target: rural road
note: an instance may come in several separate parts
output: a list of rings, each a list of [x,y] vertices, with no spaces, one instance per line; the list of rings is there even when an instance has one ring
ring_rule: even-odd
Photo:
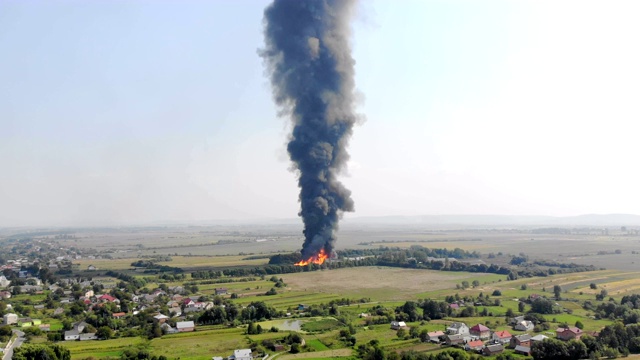
[[[3,356],[2,360],[10,360],[12,359],[13,351],[16,347],[20,347],[24,341],[25,340],[24,335],[26,335],[22,332],[18,330],[13,330],[16,335],[18,336],[14,342],[13,342],[9,348],[7,348]]]

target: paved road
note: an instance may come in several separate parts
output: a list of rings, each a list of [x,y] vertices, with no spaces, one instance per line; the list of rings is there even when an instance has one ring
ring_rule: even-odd
[[[24,333],[18,330],[13,330],[14,333],[18,336],[16,339],[8,349],[6,349],[5,353],[2,360],[12,360],[13,350],[16,348],[21,346],[25,339],[24,337]]]

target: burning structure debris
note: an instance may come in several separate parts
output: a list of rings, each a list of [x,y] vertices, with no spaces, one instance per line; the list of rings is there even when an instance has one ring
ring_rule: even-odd
[[[276,0],[265,10],[264,17],[265,48],[260,51],[269,73],[275,102],[280,108],[280,113],[291,118],[292,128],[287,149],[298,175],[300,213],[304,226],[304,241],[301,252],[302,260],[295,265],[320,264],[330,257],[333,252],[339,220],[344,212],[355,210],[350,191],[337,178],[349,159],[346,149],[357,117],[354,111],[354,63],[349,42],[350,31],[349,20],[354,9],[354,0]]]

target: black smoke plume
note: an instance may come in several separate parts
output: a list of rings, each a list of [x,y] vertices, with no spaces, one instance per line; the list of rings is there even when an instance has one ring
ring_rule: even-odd
[[[290,117],[293,125],[287,149],[294,166],[298,170],[301,208],[299,215],[303,218],[305,239],[301,253],[303,259],[310,258],[323,249],[330,255],[334,247],[339,220],[344,211],[354,211],[354,205],[350,191],[336,178],[350,158],[346,150],[356,119],[354,108],[354,61],[349,43],[350,31],[349,21],[353,12],[355,1],[349,0],[276,0],[265,10],[264,17],[265,48],[259,52],[265,61],[272,85],[274,98],[282,114]]]

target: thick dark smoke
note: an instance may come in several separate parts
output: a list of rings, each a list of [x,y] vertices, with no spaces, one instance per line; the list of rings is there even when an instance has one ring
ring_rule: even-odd
[[[354,111],[354,63],[349,42],[350,32],[349,24],[355,1],[349,0],[275,0],[265,11],[265,48],[261,52],[269,71],[275,100],[282,110],[281,114],[290,116],[293,126],[287,149],[299,175],[301,211],[299,215],[303,218],[305,239],[302,250],[302,258],[306,259],[316,254],[323,248],[327,254],[332,254],[339,220],[344,211],[354,211],[354,205],[350,192],[337,179],[337,175],[345,166],[349,156],[346,150],[356,119]]]

